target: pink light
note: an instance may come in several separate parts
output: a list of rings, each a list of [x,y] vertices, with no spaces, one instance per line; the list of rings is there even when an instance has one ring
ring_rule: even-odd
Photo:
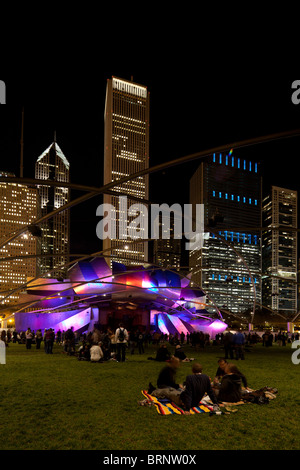
[[[56,330],[60,329],[65,331],[73,326],[75,331],[83,327],[84,326],[89,324],[91,317],[91,315],[90,308],[87,309],[60,322],[55,325],[55,330]]]
[[[189,333],[189,332],[178,317],[172,315],[168,315],[169,320],[170,320],[176,329],[178,333],[179,333],[183,332],[185,335]]]
[[[215,320],[210,326],[213,330],[222,332],[223,331],[227,328],[227,324],[219,320]]]

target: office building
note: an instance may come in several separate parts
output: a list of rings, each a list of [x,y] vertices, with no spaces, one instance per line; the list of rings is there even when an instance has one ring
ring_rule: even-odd
[[[262,269],[262,286],[263,304],[274,311],[286,316],[288,318],[295,316],[297,312],[297,200],[297,191],[279,187],[272,186],[269,193],[263,200],[263,227],[268,227],[269,229],[263,231],[262,242],[262,254],[263,258]]]
[[[35,278],[39,274],[37,258],[35,257],[39,252],[40,246],[39,244],[40,240],[28,231],[17,238],[0,248],[0,257],[2,258],[0,272],[0,278],[1,290],[0,299],[3,306],[12,304],[18,301],[19,297],[19,292],[11,293],[16,289],[25,284],[31,278]],[[12,235],[20,230],[23,226],[32,224],[39,216],[39,197],[37,189],[26,185],[0,182],[0,242],[1,244]],[[0,171],[0,176],[15,177],[13,173],[4,172]]]
[[[202,250],[191,250],[189,258],[190,270],[193,274],[192,279],[195,286],[201,287],[210,299],[221,309],[237,314],[252,310],[255,298],[257,304],[261,302],[261,245],[259,228],[261,224],[261,180],[258,164],[235,155],[231,151],[226,154],[214,154],[202,162],[190,180],[190,203],[195,204],[204,204],[204,225],[208,227]]]
[[[105,137],[104,160],[104,185],[128,176],[145,169],[149,167],[149,93],[146,87],[133,82],[113,77],[107,83],[105,110]],[[111,204],[116,210],[113,222],[117,225],[115,237],[104,238],[103,245],[106,255],[111,255],[111,259],[125,264],[141,264],[148,260],[148,248],[146,242],[135,242],[130,237],[126,240],[127,233],[124,233],[124,227],[130,223],[131,218],[125,213],[130,206],[137,203],[135,198],[148,199],[149,188],[148,175],[144,175],[112,188],[116,195],[104,194],[104,204]],[[142,219],[140,226],[141,239],[144,235],[148,221]],[[119,205],[119,194],[127,197],[127,208]],[[120,223],[120,219],[123,224],[123,230]]]
[[[51,270],[51,277],[66,277],[66,273],[65,266],[69,259],[70,221],[69,210],[65,210],[50,218],[41,225],[42,233],[42,253],[50,256],[41,259],[41,274],[47,273]],[[37,159],[35,167],[35,178],[37,179],[61,182],[69,182],[69,178],[70,164],[55,140]],[[69,202],[69,189],[64,187],[42,185],[38,185],[41,202],[41,213],[42,217]]]
[[[161,214],[160,215],[160,220],[159,224],[160,228],[160,234],[159,238],[154,240],[153,245],[153,261],[155,265],[161,266],[165,268],[168,267],[169,269],[179,271],[181,266],[181,239],[174,238],[174,218],[173,214],[170,214],[170,226],[164,227]],[[165,233],[163,239],[163,230]]]

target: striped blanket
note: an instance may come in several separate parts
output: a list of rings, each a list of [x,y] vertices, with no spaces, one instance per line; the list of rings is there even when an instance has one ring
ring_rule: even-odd
[[[161,415],[166,415],[177,414],[181,415],[184,414],[184,410],[174,403],[166,400],[159,400],[155,397],[149,394],[146,390],[142,390],[142,393],[150,403],[154,405],[157,411]],[[197,407],[190,408],[190,414],[209,413],[214,408],[205,404],[200,403]]]

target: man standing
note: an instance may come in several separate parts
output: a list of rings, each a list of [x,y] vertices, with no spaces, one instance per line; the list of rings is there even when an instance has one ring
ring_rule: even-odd
[[[243,361],[244,359],[244,348],[245,338],[243,333],[241,332],[239,332],[234,335],[234,340],[236,355],[236,360],[242,359]]]
[[[122,323],[120,323],[118,328],[115,333],[115,340],[117,347],[117,358],[118,362],[123,362],[125,361],[126,347],[128,339],[128,333],[127,331]]]
[[[46,348],[45,350],[46,354],[53,354],[53,345],[55,337],[55,334],[51,327],[50,329],[49,327],[45,335],[45,342]]]

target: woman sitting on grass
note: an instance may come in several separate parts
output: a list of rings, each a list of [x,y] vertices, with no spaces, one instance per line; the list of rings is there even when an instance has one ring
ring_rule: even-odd
[[[225,368],[225,374],[222,378],[221,383],[219,387],[212,387],[215,393],[219,402],[226,402],[235,403],[241,401],[242,397],[242,389],[241,384],[242,382],[241,377],[237,368],[234,364],[227,364]]]

